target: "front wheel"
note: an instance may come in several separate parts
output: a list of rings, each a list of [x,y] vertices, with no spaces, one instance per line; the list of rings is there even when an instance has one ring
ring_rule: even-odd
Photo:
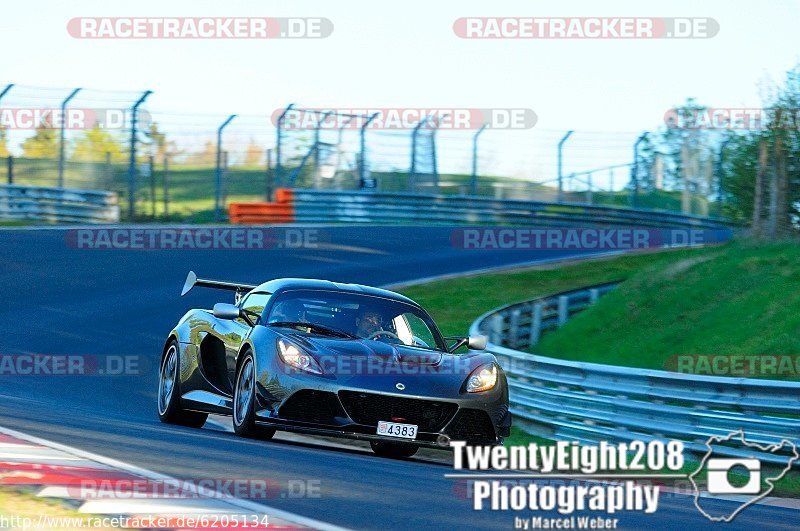
[[[160,422],[176,424],[192,427],[202,427],[207,418],[208,414],[184,410],[180,403],[180,358],[178,350],[178,343],[174,339],[169,343],[167,351],[162,360],[159,377],[158,402],[158,411]]]
[[[405,458],[413,456],[418,451],[419,447],[413,444],[395,443],[380,441],[371,441],[370,443],[373,452],[377,455],[382,457],[399,458]]]
[[[233,400],[233,426],[236,434],[243,437],[269,439],[275,434],[276,429],[257,426],[255,422],[255,389],[256,373],[254,360],[252,352],[247,352],[239,366],[236,377]]]

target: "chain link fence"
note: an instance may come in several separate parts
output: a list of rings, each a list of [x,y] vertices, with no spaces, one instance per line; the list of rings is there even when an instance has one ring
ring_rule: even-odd
[[[291,105],[266,114],[218,115],[161,110],[151,105],[150,92],[44,88],[9,85],[0,89],[0,182],[39,186],[53,186],[114,191],[119,195],[123,220],[169,219],[202,222],[224,219],[228,202],[269,200],[276,187],[424,193],[650,208],[713,216],[720,211],[719,164],[711,146],[695,142],[685,150],[680,179],[654,145],[642,143],[640,133],[578,131],[563,143],[563,130],[502,130],[474,120],[465,128],[448,126],[447,113],[401,110],[304,109]],[[405,117],[399,122],[391,122],[392,113]]]

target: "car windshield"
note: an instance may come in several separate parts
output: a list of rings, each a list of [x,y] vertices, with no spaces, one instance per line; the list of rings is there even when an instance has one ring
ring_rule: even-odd
[[[416,306],[400,301],[375,296],[322,290],[290,290],[277,295],[266,319],[267,324],[293,327],[315,334],[366,339],[421,348],[445,350],[445,346],[442,337],[433,321],[428,314]]]

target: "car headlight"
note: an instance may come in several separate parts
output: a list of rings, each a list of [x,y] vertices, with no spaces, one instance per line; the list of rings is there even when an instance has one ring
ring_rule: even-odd
[[[315,374],[322,374],[322,370],[314,358],[295,345],[282,339],[278,339],[277,344],[279,355],[283,362],[290,366],[298,370]]]
[[[467,381],[466,390],[471,393],[487,391],[495,387],[498,377],[498,371],[497,366],[493,363],[489,363],[480,366],[471,373]]]

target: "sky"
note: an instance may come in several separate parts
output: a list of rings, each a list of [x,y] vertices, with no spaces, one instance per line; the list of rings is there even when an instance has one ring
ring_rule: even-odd
[[[530,131],[486,131],[481,138],[481,164],[520,178],[543,180],[554,177],[555,145],[566,130],[576,131],[565,148],[565,171],[579,171],[606,165],[630,162],[632,143],[641,132],[662,126],[665,111],[691,97],[714,107],[759,107],[766,87],[783,82],[786,72],[800,61],[797,32],[800,2],[792,0],[748,1],[568,1],[508,0],[501,2],[407,0],[403,2],[234,0],[225,2],[140,0],[134,3],[89,0],[68,2],[30,0],[4,3],[0,31],[4,54],[0,54],[0,86],[11,82],[20,85],[3,104],[24,100],[26,86],[59,88],[63,91],[44,92],[58,101],[72,86],[134,93],[146,89],[154,91],[146,108],[178,131],[181,124],[202,139],[229,114],[265,116],[292,102],[306,106],[357,108],[362,107],[533,108],[539,120]],[[457,38],[452,28],[455,19],[471,16],[616,16],[711,17],[719,23],[720,33],[709,39],[592,40],[474,40]],[[325,17],[333,23],[333,33],[326,39],[210,40],[91,40],[74,38],[67,32],[67,22],[74,17],[109,17],[114,16],[230,16]],[[444,167],[467,169],[471,132],[443,132],[439,149]],[[242,125],[241,138],[253,133]]]

